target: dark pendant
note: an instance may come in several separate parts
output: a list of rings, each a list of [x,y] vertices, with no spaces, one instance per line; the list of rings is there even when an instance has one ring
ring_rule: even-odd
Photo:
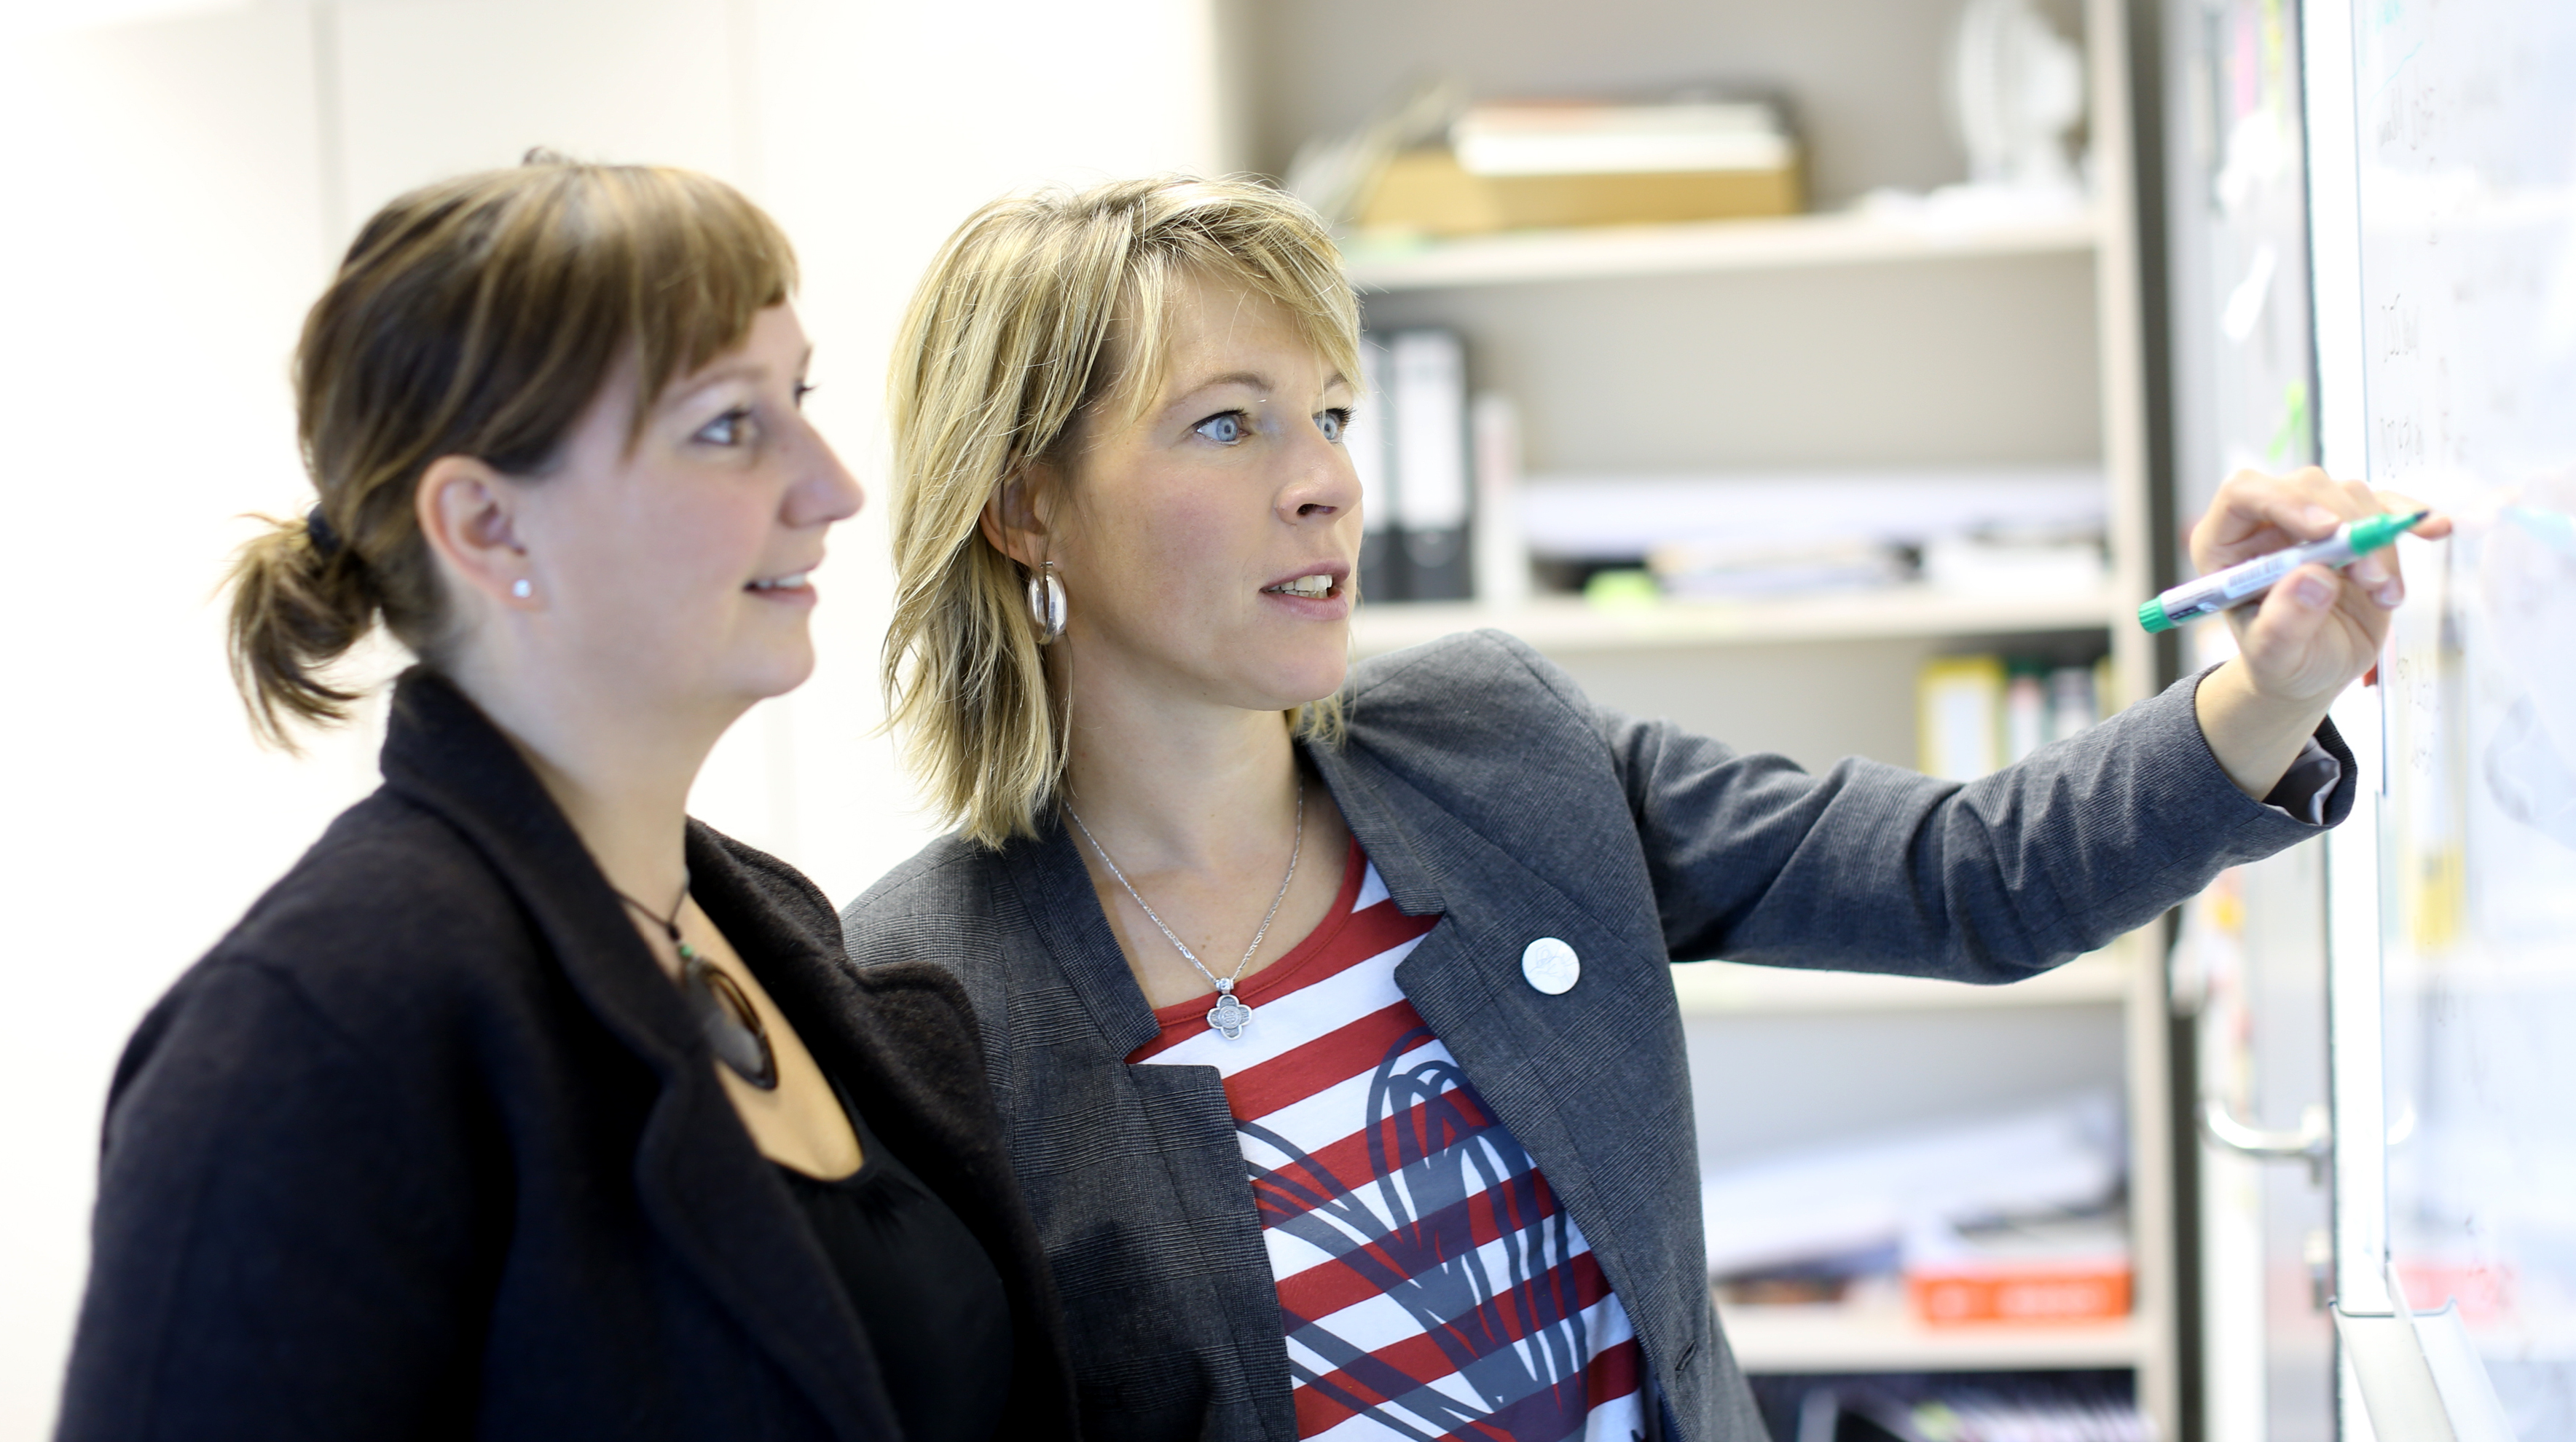
[[[682,963],[682,988],[717,1059],[748,1083],[762,1090],[774,1090],[778,1080],[774,1054],[759,1015],[738,985],[726,974],[685,945],[680,948]]]

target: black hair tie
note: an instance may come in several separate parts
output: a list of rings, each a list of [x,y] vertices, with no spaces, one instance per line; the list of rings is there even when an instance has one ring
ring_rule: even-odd
[[[305,516],[308,541],[314,551],[325,561],[333,560],[342,549],[342,540],[330,525],[320,505],[316,504]]]

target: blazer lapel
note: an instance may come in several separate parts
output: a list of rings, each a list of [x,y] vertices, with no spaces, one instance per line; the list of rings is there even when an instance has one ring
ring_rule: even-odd
[[[1069,830],[1059,821],[1038,842],[1015,841],[1003,867],[1012,884],[1023,892],[1026,909],[1045,946],[1065,972],[1110,1050],[1122,1058],[1160,1034],[1153,1010],[1127,966],[1124,953],[1101,908],[1086,867]]]
[[[1261,1427],[1275,1442],[1293,1442],[1297,1429],[1279,1302],[1248,1174],[1221,1079],[1213,1066],[1125,1063],[1125,1057],[1161,1034],[1152,1008],[1134,979],[1068,828],[1060,822],[1038,843],[1015,843],[1003,871],[1021,894],[1043,947],[1062,971],[1096,1024],[1106,1061],[1123,1065],[1131,1096],[1156,1140],[1156,1166],[1168,1185],[1169,1217],[1187,1220],[1171,1241],[1210,1258],[1205,1280],[1224,1316],[1249,1394],[1259,1400]]]
[[[1656,1054],[1645,1033],[1679,1021],[1664,957],[1639,958],[1636,942],[1515,861],[1507,851],[1452,819],[1356,748],[1312,748],[1352,831],[1402,909],[1412,914],[1441,910],[1442,918],[1397,968],[1396,982],[1574,1215],[1653,1360],[1672,1360],[1698,1339],[1656,1335],[1657,1318],[1704,1314],[1697,1268],[1677,1277],[1661,1258],[1638,1254],[1622,1240],[1653,1233],[1613,1214],[1622,1204],[1602,1195],[1592,1179],[1619,1175],[1632,1159],[1611,1153],[1623,1131],[1566,1110],[1570,1098],[1600,1098],[1602,1069]],[[1563,996],[1541,996],[1520,974],[1521,949],[1542,935],[1560,938],[1588,961],[1584,982]],[[1677,1114],[1657,1119],[1686,1145],[1693,1134],[1687,1077],[1637,1077],[1620,1088],[1642,1112],[1665,1107],[1664,1097],[1682,1097]],[[1652,985],[1629,985],[1639,965],[1653,969]]]
[[[419,667],[402,678],[394,697],[383,762],[387,785],[438,814],[480,850],[513,893],[573,988],[600,1023],[651,1070],[659,1090],[638,1140],[635,1179],[644,1213],[672,1249],[845,1436],[892,1435],[895,1423],[849,1305],[832,1286],[826,1260],[748,1136],[715,1074],[713,1054],[582,842],[507,738],[459,690]]]

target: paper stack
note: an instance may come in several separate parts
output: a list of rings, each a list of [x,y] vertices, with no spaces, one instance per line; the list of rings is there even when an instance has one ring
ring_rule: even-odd
[[[1522,486],[1522,525],[1533,560],[1559,585],[1577,590],[1603,570],[1645,569],[1662,595],[1675,599],[1739,599],[1879,588],[1916,581],[1947,592],[2033,596],[2090,592],[2104,583],[2102,540],[2107,513],[2104,475],[2094,467],[1999,467],[1889,471],[1742,473],[1695,476],[1533,475]]]
[[[1667,222],[1795,213],[1801,205],[1797,147],[1777,106],[1766,101],[1691,96],[1654,103],[1577,100],[1496,102],[1470,106],[1451,127],[1448,144],[1398,152],[1381,170],[1358,216],[1361,230],[1445,237],[1520,228]]]
[[[1901,1274],[1918,1317],[1932,1325],[1991,1321],[2064,1322],[2126,1314],[2131,1270],[2124,1215],[2125,1147],[2117,1097],[2094,1091],[2022,1113],[1976,1117],[1748,1160],[1703,1175],[1710,1275],[1733,1300],[1833,1300],[1846,1282]]]

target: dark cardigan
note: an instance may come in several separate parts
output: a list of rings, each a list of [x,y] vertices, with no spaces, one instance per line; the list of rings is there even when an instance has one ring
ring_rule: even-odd
[[[58,1432],[60,1438],[897,1438],[868,1340],[770,1163],[758,1153],[719,1083],[707,1045],[579,839],[506,738],[448,683],[415,670],[395,692],[380,790],[351,810],[149,1014],[121,1060],[110,1097],[90,1275]],[[1007,1287],[1017,1334],[1004,1438],[1071,1436],[1073,1407],[1058,1309],[1037,1238],[1010,1179],[972,1012],[956,983],[930,965],[850,973],[828,899],[788,866],[692,823],[686,844],[696,897],[887,1145],[951,1205],[988,1250]]]

